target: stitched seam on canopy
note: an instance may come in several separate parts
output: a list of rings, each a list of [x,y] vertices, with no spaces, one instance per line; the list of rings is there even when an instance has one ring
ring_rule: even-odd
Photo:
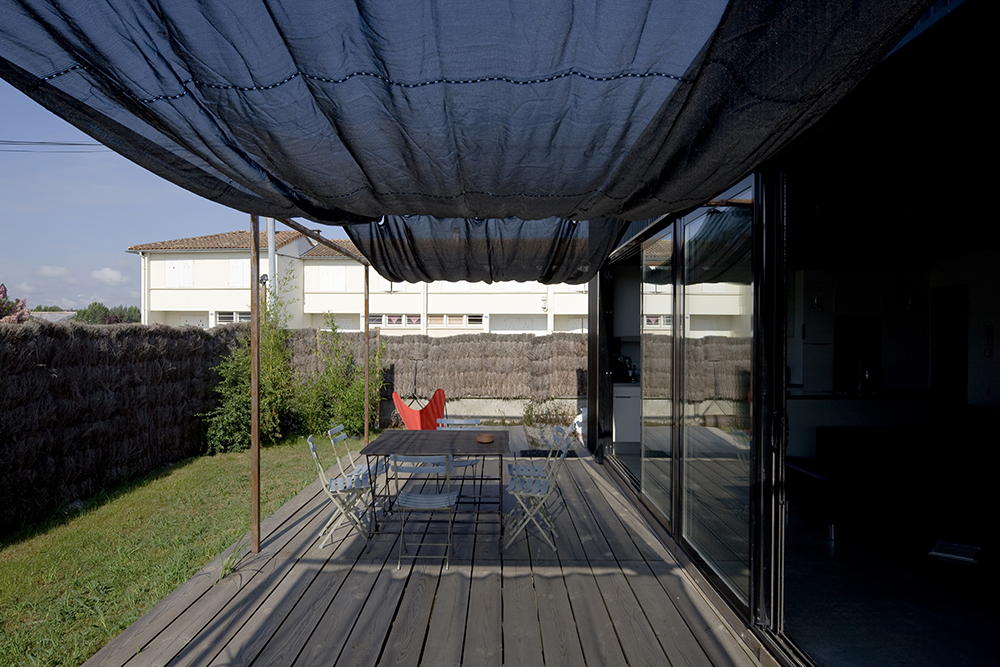
[[[420,82],[408,83],[395,81],[378,73],[361,71],[352,73],[340,78],[329,78],[297,71],[280,81],[262,86],[244,86],[204,82],[196,79],[182,80],[181,85],[193,84],[208,88],[223,90],[256,91],[271,90],[300,77],[327,83],[344,83],[356,77],[368,77],[380,80],[390,85],[405,88],[417,88],[431,85],[446,84],[470,84],[494,82],[508,83],[515,85],[527,85],[552,82],[566,77],[573,76],[596,82],[606,82],[632,78],[666,78],[684,82],[684,77],[663,72],[625,73],[601,77],[588,74],[574,70],[542,78],[520,80],[507,77],[484,77],[468,79],[448,79],[444,78]],[[189,90],[171,95],[160,95],[148,98],[141,98],[129,92],[130,96],[143,103],[177,99],[189,95]],[[64,75],[78,69],[89,70],[85,65],[75,65],[61,71],[42,77],[41,81],[47,81]]]
[[[500,194],[487,191],[463,191],[457,194],[443,195],[412,191],[381,191],[375,190],[369,186],[360,186],[350,192],[338,195],[329,195],[330,199],[351,197],[362,190],[367,190],[379,196],[416,196],[440,199],[454,199],[470,195],[480,195],[497,198],[523,197],[532,198],[570,198],[591,195],[602,191],[597,189],[574,194],[546,194],[518,193]]]

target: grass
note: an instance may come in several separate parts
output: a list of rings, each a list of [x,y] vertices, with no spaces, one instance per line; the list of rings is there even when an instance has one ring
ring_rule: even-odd
[[[187,459],[120,488],[100,494],[72,511],[59,513],[16,534],[0,538],[0,665],[79,665],[155,605],[160,600],[247,533],[249,526],[250,453],[245,452]],[[315,479],[315,467],[303,437],[291,437],[261,449],[261,517],[269,515]],[[323,460],[328,465],[336,461],[328,450]],[[352,450],[360,449],[357,442],[346,441]]]

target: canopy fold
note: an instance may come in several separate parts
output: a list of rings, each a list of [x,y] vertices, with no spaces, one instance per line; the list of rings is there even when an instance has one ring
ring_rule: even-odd
[[[695,207],[739,180],[821,117],[907,32],[930,1],[655,0],[622,4],[611,0],[499,1],[435,0],[413,3],[335,0],[0,0],[0,76],[84,131],[134,162],[196,194],[251,214],[357,226],[351,237],[386,277],[427,275],[440,279],[580,279],[603,260],[620,233],[619,221],[643,220]],[[453,266],[431,242],[443,228],[461,230]],[[482,263],[483,253],[503,259]]]

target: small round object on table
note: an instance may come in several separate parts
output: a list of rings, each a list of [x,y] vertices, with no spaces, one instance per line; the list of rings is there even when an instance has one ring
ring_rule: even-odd
[[[494,442],[494,435],[489,433],[480,433],[476,438],[478,443],[486,444]]]

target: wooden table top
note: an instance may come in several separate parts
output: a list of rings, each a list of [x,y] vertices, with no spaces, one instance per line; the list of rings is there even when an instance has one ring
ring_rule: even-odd
[[[388,430],[381,433],[376,440],[369,443],[360,453],[367,456],[408,455],[438,455],[473,456],[504,455],[510,453],[509,444],[509,433],[505,430]],[[478,443],[475,437],[485,433],[494,435],[493,443]]]

